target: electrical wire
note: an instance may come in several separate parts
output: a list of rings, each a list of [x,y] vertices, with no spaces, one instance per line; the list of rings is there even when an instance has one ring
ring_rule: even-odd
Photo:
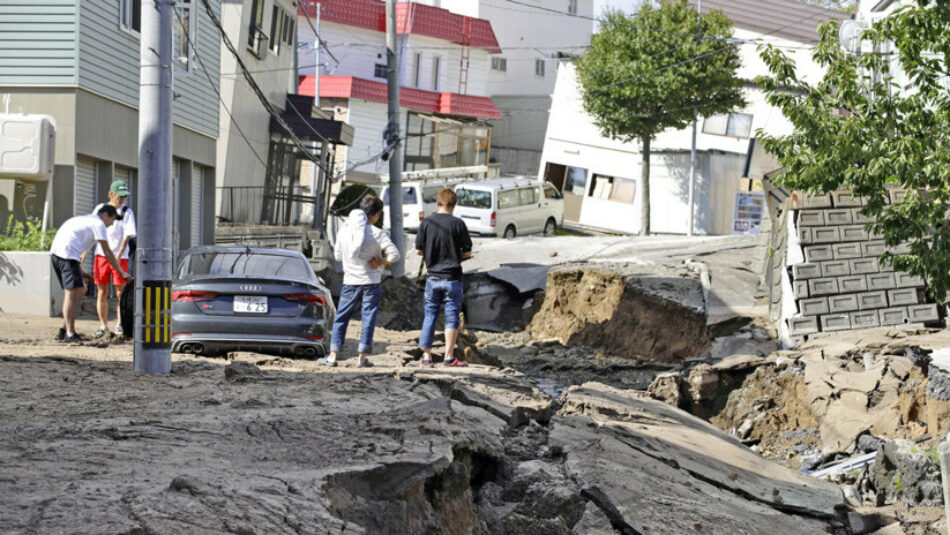
[[[311,2],[306,2],[307,6],[301,6],[301,9],[297,12],[302,11],[310,27],[321,46],[325,49],[330,57],[335,61],[338,67],[340,62],[329,49],[326,42],[319,34],[309,14],[308,7],[309,6],[314,4]]]
[[[302,154],[325,172],[329,177],[331,174],[316,155],[312,154],[312,149],[305,146],[267,99],[247,68],[224,29],[220,20],[211,7],[209,0],[201,0],[210,18],[221,34],[223,42],[236,61],[250,87],[269,114],[284,130],[295,146],[300,150]],[[325,143],[332,144],[326,137],[318,133],[318,137],[322,139]]]
[[[214,91],[220,103],[238,132],[262,166],[266,169],[267,165],[265,161],[260,155],[239,125],[225,102],[221,94],[218,86],[213,80],[203,61],[198,53],[196,45],[190,37],[187,40],[192,51],[200,67],[208,80],[209,84]],[[175,14],[183,28],[186,27],[178,10],[173,8],[172,10]]]

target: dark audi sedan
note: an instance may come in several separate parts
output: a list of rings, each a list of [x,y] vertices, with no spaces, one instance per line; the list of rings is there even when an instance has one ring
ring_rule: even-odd
[[[302,357],[317,357],[327,353],[335,310],[329,291],[315,275],[308,261],[298,252],[280,249],[252,248],[196,247],[186,253],[179,264],[172,291],[173,352],[213,355],[221,352],[242,350],[274,354],[289,354]]]

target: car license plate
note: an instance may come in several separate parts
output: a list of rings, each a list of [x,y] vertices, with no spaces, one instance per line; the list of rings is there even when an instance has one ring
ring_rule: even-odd
[[[263,314],[268,312],[268,302],[266,296],[235,296],[233,300],[233,311],[241,313],[254,313]]]

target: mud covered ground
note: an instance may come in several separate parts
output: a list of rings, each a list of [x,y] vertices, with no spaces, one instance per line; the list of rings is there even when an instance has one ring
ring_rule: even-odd
[[[230,360],[177,356],[167,377],[133,373],[130,344],[100,342],[69,346],[49,341],[57,320],[0,317],[0,497],[0,533],[509,533],[513,534],[588,533],[756,533],[763,524],[790,533],[848,533],[843,501],[837,488],[767,462],[709,424],[641,393],[590,383],[571,388],[555,400],[514,369],[473,366],[465,370],[417,369],[412,352],[414,333],[380,330],[374,369],[356,369],[352,357],[333,370],[311,362],[249,354],[233,354]],[[79,332],[91,332],[96,325],[83,321]]]

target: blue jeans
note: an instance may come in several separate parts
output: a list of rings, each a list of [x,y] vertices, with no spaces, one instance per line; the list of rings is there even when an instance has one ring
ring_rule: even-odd
[[[460,317],[463,295],[463,282],[429,277],[427,278],[425,290],[425,314],[420,337],[420,347],[430,350],[433,344],[436,322],[440,309],[444,304],[445,312],[445,329],[458,329],[460,322]]]
[[[359,353],[368,353],[372,351],[373,335],[381,297],[381,284],[372,284],[368,285],[343,285],[340,297],[339,304],[332,331],[330,348],[331,352],[339,352],[342,348],[348,324],[358,305],[361,309],[361,328],[359,348]]]

